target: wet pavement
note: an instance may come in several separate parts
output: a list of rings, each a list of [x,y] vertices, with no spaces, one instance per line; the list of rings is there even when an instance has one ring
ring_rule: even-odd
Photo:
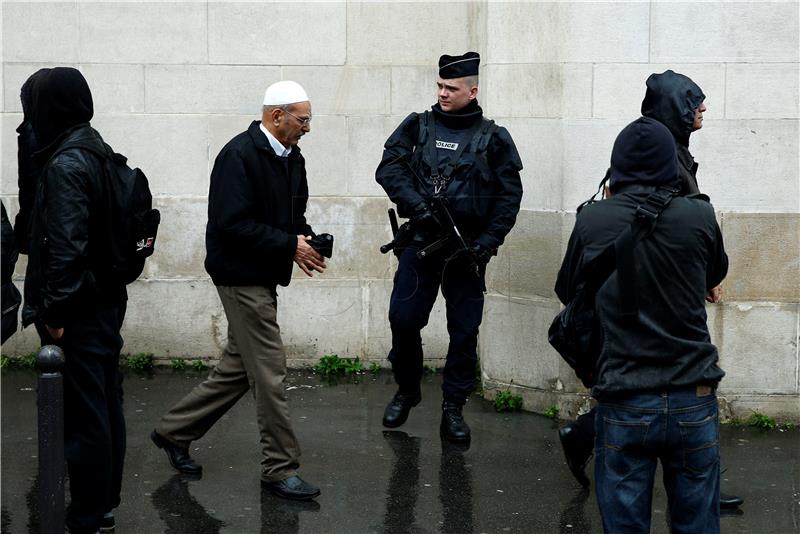
[[[425,377],[422,404],[413,410],[408,422],[397,431],[386,431],[381,425],[382,409],[395,390],[389,374],[365,375],[358,384],[325,385],[309,372],[292,372],[288,385],[292,414],[303,451],[300,475],[323,488],[317,502],[295,503],[279,499],[260,490],[258,436],[252,397],[247,395],[201,440],[193,444],[192,454],[205,469],[201,480],[186,479],[172,471],[163,452],[153,446],[148,436],[159,416],[204,377],[192,372],[160,371],[153,376],[126,375],[125,391],[128,443],[122,504],[116,511],[117,533],[197,534],[202,533],[383,533],[390,534],[455,533],[602,533],[594,492],[582,490],[566,470],[553,421],[530,413],[496,414],[491,404],[474,396],[464,412],[474,434],[468,451],[442,442],[439,433],[440,375]],[[800,432],[767,432],[724,426],[722,432],[723,490],[746,498],[740,511],[722,518],[722,533],[800,533]],[[23,371],[2,372],[2,533],[37,532],[35,374]],[[653,506],[653,533],[666,533],[665,495],[658,481]]]

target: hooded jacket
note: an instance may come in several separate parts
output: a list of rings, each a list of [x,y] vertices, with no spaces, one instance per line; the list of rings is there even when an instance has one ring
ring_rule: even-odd
[[[30,230],[30,250],[25,282],[25,305],[23,311],[23,323],[27,325],[35,321],[41,321],[54,328],[63,327],[68,320],[75,320],[100,310],[117,306],[127,298],[125,286],[110,280],[108,255],[100,236],[106,235],[107,223],[98,215],[106,212],[96,199],[104,197],[105,177],[102,161],[85,147],[92,146],[103,153],[106,146],[99,134],[88,123],[93,114],[91,94],[84,78],[77,70],[69,68],[46,69],[34,80],[32,94],[32,124],[37,141],[47,143],[35,156],[35,163],[43,169],[34,199]]]
[[[689,141],[692,130],[695,111],[706,98],[700,87],[687,76],[668,70],[663,73],[651,75],[646,81],[647,90],[641,106],[641,112],[643,116],[655,119],[662,123],[669,129],[676,141],[682,186],[681,195],[700,194],[696,178],[697,164],[689,151]]]
[[[713,208],[705,199],[677,196],[662,212],[652,233],[644,237],[633,250],[636,281],[620,279],[616,270],[601,286],[596,296],[596,314],[602,327],[603,345],[596,369],[597,383],[592,389],[592,395],[600,399],[636,392],[655,392],[701,384],[715,386],[725,373],[718,367],[718,354],[708,332],[704,298],[708,291],[720,283],[727,273],[728,262]],[[669,174],[647,165],[651,161],[675,159],[675,147],[668,135],[654,135],[646,128],[630,131],[631,126],[650,120],[642,118],[623,130],[614,147],[611,174],[630,178],[616,186],[613,197],[587,206],[579,212],[558,277],[555,289],[560,300],[566,304],[574,298],[578,289],[590,276],[591,263],[631,224],[638,206],[659,186],[669,182],[676,171],[673,161]],[[620,285],[634,282],[639,309],[633,318],[624,318],[620,312],[622,297]],[[642,146],[632,141],[640,133],[655,145],[649,150],[636,150]],[[635,161],[636,154],[661,156]]]

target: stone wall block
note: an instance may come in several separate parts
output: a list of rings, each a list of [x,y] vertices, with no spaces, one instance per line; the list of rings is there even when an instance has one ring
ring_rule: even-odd
[[[640,62],[647,60],[650,9],[647,3],[621,4],[612,3],[556,2],[490,2],[487,8],[487,28],[503,28],[488,34],[487,63],[587,62],[617,62],[621,61]]]
[[[699,163],[698,180],[701,191],[709,195],[717,210],[725,211],[765,212],[769,213],[782,212],[796,213],[800,211],[800,162],[798,158],[799,133],[798,120],[706,120],[703,129],[692,134],[691,152]]]
[[[134,354],[140,352],[152,352],[156,357],[165,358],[181,357],[190,359],[211,357],[219,358],[227,340],[227,322],[216,289],[210,280],[180,280],[170,281],[140,280],[128,286],[128,303],[124,325],[121,334],[125,342],[121,353]]]
[[[563,216],[557,212],[535,212],[524,210],[518,216],[516,226],[509,235],[505,245],[510,259],[510,287],[511,295],[517,297],[531,297],[554,298],[553,289],[561,260],[561,247]]]
[[[723,236],[730,263],[728,275],[724,283],[727,298],[731,300],[754,301],[800,301],[800,214],[748,214],[726,213],[723,216]]]
[[[114,112],[129,113],[144,112],[144,68],[140,65],[108,64],[82,64],[25,63],[23,64],[5,64],[3,77],[5,101],[3,109],[7,112],[21,112],[20,90],[27,78],[41,68],[51,68],[57,66],[66,66],[77,67],[85,77],[92,93],[95,114]]]
[[[621,130],[630,121],[608,120],[582,120],[564,120],[563,179],[562,209],[573,212],[583,202],[595,193],[610,164],[610,157],[614,141]]]
[[[538,63],[534,64],[491,64],[484,67],[485,91],[480,95],[486,112],[490,116],[537,118],[585,118],[591,116],[592,72],[590,65],[585,65],[550,63]]]
[[[593,107],[593,116],[597,118],[618,119],[630,122],[641,116],[641,104],[646,92],[646,79],[653,73],[661,73],[668,69],[688,76],[701,87],[706,97],[705,102],[707,107],[706,118],[723,118],[725,107],[725,64],[704,64],[598,64],[594,66]]]
[[[800,71],[797,63],[779,63],[777,64],[727,64],[726,89],[726,117],[736,119],[751,118],[800,118]]]
[[[189,278],[207,278],[204,263],[206,253],[205,242],[205,233],[207,218],[207,201],[203,199],[161,197],[154,199],[154,206],[162,212],[155,252],[146,262],[144,277],[156,279]]]
[[[74,2],[4,2],[2,8],[2,38],[3,62],[56,62],[75,63],[79,61],[78,4]]]
[[[560,357],[550,346],[547,340],[547,329],[552,319],[559,310],[558,304],[553,301],[541,299],[523,299],[489,296],[486,301],[480,340],[480,355],[483,378],[541,389],[551,389],[554,380],[559,377],[559,363]]]
[[[148,113],[253,114],[254,118],[260,118],[264,93],[268,86],[281,79],[279,67],[218,66],[196,65],[186,66],[180,65],[147,65],[145,72],[146,109]]]
[[[317,233],[327,232],[335,236],[333,257],[327,261],[328,267],[323,275],[314,274],[321,279],[354,278],[387,278],[393,275],[390,259],[391,255],[380,255],[378,248],[390,240],[390,232],[387,218],[385,214],[386,206],[385,200],[378,198],[352,197],[311,197],[305,218]],[[302,279],[308,277],[296,267],[294,273],[295,278]]]
[[[483,32],[481,6],[476,2],[456,2],[446,4],[447,16],[443,18],[443,5],[433,2],[347,2],[347,63],[357,65],[436,65],[440,54],[461,54],[466,50],[474,49]],[[431,21],[439,21],[434,30]]]
[[[80,60],[95,63],[168,63],[173,64],[206,63],[208,59],[207,49],[208,33],[206,4],[197,2],[176,2],[118,3],[82,2],[79,7],[80,17]],[[179,91],[183,96],[196,89],[189,85],[179,87]]]
[[[281,327],[281,335],[289,357],[302,359],[317,358],[326,354],[336,354],[342,357],[355,357],[363,355],[364,341],[362,321],[363,305],[361,283],[356,280],[325,280],[321,279],[296,280],[288,287],[278,289],[278,321]]]
[[[345,118],[340,116],[327,116],[323,115],[314,117],[312,124],[311,132],[301,139],[299,145],[306,162],[307,176],[310,194],[314,196],[337,196],[342,194],[342,185],[346,182],[349,153],[346,149],[347,143],[347,128]]]
[[[420,112],[428,109],[437,102],[437,82],[438,76],[437,63],[433,62],[429,65],[421,66],[392,66],[391,71],[391,113],[395,115],[407,116],[410,112]],[[479,91],[479,101],[483,99],[483,93]]]
[[[208,125],[205,117],[186,115],[136,115],[99,115],[91,123],[100,133],[108,144],[127,157],[131,166],[140,168],[147,175],[153,195],[208,195]]]
[[[219,2],[208,2],[208,46],[210,63],[233,64],[245,64],[340,65],[344,63],[346,51],[346,16],[347,6],[345,2],[299,2],[295,3]]]
[[[723,315],[723,333],[718,345],[720,353],[720,365],[726,374],[720,385],[721,394],[798,394],[797,376],[798,362],[798,316],[800,304],[777,304],[738,302],[728,302],[721,311]]]
[[[282,79],[294,80],[301,84],[307,91],[312,103],[314,113],[325,115],[339,114],[372,116],[390,113],[391,73],[389,67],[364,67],[347,65],[343,67],[330,66],[308,67],[298,66],[282,67]]]
[[[564,149],[563,128],[560,120],[554,119],[514,118],[493,117],[497,124],[504,126],[512,137],[523,164],[523,169],[520,174],[523,186],[522,209],[533,210],[560,210],[562,205],[562,154]]]
[[[799,61],[798,42],[798,12],[796,4],[791,2],[704,2],[700,10],[696,2],[656,2],[651,4],[651,37],[650,60],[656,62],[774,62]],[[709,31],[708,20],[713,20],[717,31]]]
[[[383,189],[375,180],[375,173],[382,157],[384,143],[399,124],[401,119],[393,117],[347,117],[347,146],[343,155],[347,161],[346,191],[348,195],[359,196],[373,196],[387,198]],[[341,188],[341,183],[337,183],[337,187]]]

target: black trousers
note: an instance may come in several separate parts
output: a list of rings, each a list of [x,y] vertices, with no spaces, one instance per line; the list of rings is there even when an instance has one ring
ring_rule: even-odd
[[[64,334],[60,340],[54,342],[42,325],[36,324],[43,344],[57,344],[65,353],[64,382],[64,421],[65,455],[67,463],[71,501],[65,521],[73,533],[96,532],[103,515],[119,505],[126,444],[126,432],[122,404],[122,376],[119,370],[119,357],[123,342],[120,333],[126,309],[124,302],[118,307],[71,319],[64,326]]]
[[[446,302],[446,312],[449,346],[443,376],[443,396],[446,401],[464,404],[475,387],[477,355],[477,338],[483,310],[485,285],[483,268],[477,275],[466,258],[458,257],[448,262],[444,254],[423,260],[416,258],[417,247],[409,246],[401,254],[390,301],[389,318],[392,334],[392,348],[388,357],[392,364],[395,379],[401,391],[413,391],[418,389],[423,372],[423,352],[420,332],[427,324],[440,287]]]

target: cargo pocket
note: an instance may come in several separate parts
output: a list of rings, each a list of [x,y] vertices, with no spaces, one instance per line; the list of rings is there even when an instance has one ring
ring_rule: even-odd
[[[644,447],[650,426],[648,421],[622,421],[603,417],[604,430],[604,460],[606,468],[619,477],[624,477],[639,468],[647,458],[645,454]]]
[[[678,421],[683,449],[683,465],[686,470],[696,473],[704,473],[719,460],[719,437],[718,418],[717,414],[712,414],[698,421]]]

